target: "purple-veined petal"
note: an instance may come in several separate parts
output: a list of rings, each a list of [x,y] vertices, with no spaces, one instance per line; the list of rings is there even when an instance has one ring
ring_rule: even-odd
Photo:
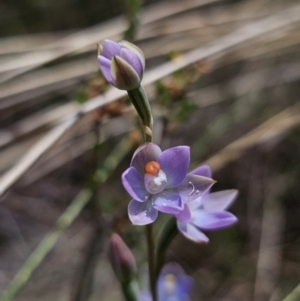
[[[142,145],[135,151],[131,162],[131,166],[136,168],[139,173],[143,176],[144,176],[145,172],[145,165],[149,162],[154,161],[158,161],[158,159],[159,155],[163,152],[161,150],[156,144],[152,143],[146,143]]]
[[[140,78],[140,81],[143,75],[143,67],[139,57],[136,53],[131,50],[126,48],[122,48],[120,53],[120,57],[121,57],[131,66],[132,66],[135,71],[136,71]]]
[[[193,278],[187,275],[181,275],[179,276],[178,277],[178,286],[177,291],[178,289],[178,295],[182,301],[182,297],[184,301],[186,301],[191,300],[187,297],[190,292],[193,286],[194,282]],[[189,299],[184,299],[187,298]]]
[[[143,69],[144,71],[145,69],[145,58],[143,53],[141,49],[135,45],[127,41],[122,40],[122,41],[119,42],[120,45],[125,47],[133,51],[139,56]]]
[[[114,84],[111,73],[111,61],[104,57],[105,56],[100,55],[99,57],[98,55],[98,60],[99,66],[103,75],[108,82],[114,85]]]
[[[203,197],[203,202],[202,200],[203,208],[207,211],[214,212],[219,211],[223,211],[227,209],[230,206],[237,196],[238,192],[237,190],[226,190],[222,191],[211,193]]]
[[[210,178],[212,178],[212,174],[211,169],[209,165],[202,165],[200,166],[189,173],[190,174],[202,176]],[[210,193],[210,189],[209,189],[203,194],[203,198],[205,194],[206,195]]]
[[[176,187],[176,191],[180,194],[182,198],[184,203],[187,203],[193,201],[198,198],[209,189],[216,182],[210,178],[194,175],[188,174],[182,183]]]
[[[198,197],[200,198],[197,198],[194,200],[190,202],[188,202],[188,206],[189,206],[191,212],[192,212],[196,209],[200,207],[202,207],[202,196]],[[206,191],[205,193],[202,195],[206,195]]]
[[[145,188],[143,179],[136,169],[133,167],[129,167],[122,175],[122,182],[124,187],[131,197],[140,202],[145,202],[148,198],[149,195]]]
[[[189,239],[194,241],[197,242],[203,242],[207,243],[209,240],[207,236],[205,234],[190,223],[187,223],[177,220],[177,225],[180,232]]]
[[[147,201],[142,203],[134,200],[131,200],[128,206],[128,212],[129,218],[134,225],[144,225],[149,224],[155,221],[158,215],[158,211],[154,208],[153,208],[151,199]]]
[[[104,42],[102,44],[102,56],[106,57],[107,59],[111,60],[113,56],[118,55],[119,55],[121,50],[121,46],[117,43],[113,41],[109,40],[104,40]]]
[[[164,171],[167,177],[167,184],[166,188],[170,188],[178,186],[184,179],[187,173],[190,161],[190,148],[187,146],[180,146],[176,147],[170,148],[161,153],[158,160],[162,170]]]
[[[127,63],[124,59],[117,55],[112,57],[111,64],[111,72],[112,78],[115,84],[115,87],[122,90],[132,90],[137,88],[140,84],[141,79],[137,73],[131,65]]]
[[[184,208],[183,209],[180,213],[176,215],[176,218],[184,222],[186,222],[190,221],[191,217],[191,212],[188,205],[186,204],[184,204]]]
[[[206,177],[210,178],[212,177],[212,173],[209,165],[201,165],[201,166],[195,169],[188,174],[190,174]]]
[[[207,212],[203,210],[197,210],[193,212],[192,221],[192,223],[196,226],[202,229],[211,230],[219,229],[225,227],[227,227],[233,224],[237,221],[237,218],[231,213],[226,211],[214,212]]]
[[[186,275],[184,271],[180,265],[174,262],[170,262],[164,266],[159,276],[157,286],[158,296],[158,300],[165,301],[170,300],[178,300],[187,301],[189,300],[188,295],[192,287],[193,280],[190,276]]]
[[[175,276],[176,277],[183,275],[185,275],[185,273],[183,269],[178,263],[174,262],[170,262],[166,264],[165,264],[162,269],[160,273],[158,281],[163,280],[163,279],[166,275],[171,274]]]
[[[177,214],[181,211],[183,210],[183,204],[180,195],[176,193],[165,191],[153,196],[152,195],[153,207],[162,212],[169,214]]]

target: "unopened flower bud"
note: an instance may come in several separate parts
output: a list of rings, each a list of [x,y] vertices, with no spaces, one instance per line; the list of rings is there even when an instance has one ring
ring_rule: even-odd
[[[103,44],[98,46],[98,60],[101,71],[106,80],[114,86],[119,89],[128,91],[133,90],[139,87],[142,79],[145,66],[145,59],[143,54],[141,50],[136,46],[126,41],[122,41],[118,43],[110,40],[105,40]]]
[[[136,264],[134,256],[131,251],[118,234],[113,233],[110,240],[109,249],[109,259],[116,276],[121,283],[129,282],[134,278],[136,271]]]

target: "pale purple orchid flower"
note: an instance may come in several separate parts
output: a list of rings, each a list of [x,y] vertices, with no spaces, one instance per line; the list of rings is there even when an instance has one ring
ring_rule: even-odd
[[[193,280],[190,276],[186,275],[184,271],[179,264],[175,263],[167,263],[163,268],[159,276],[157,284],[157,291],[158,301],[190,301],[189,295],[193,285]],[[139,301],[152,301],[151,295],[149,291],[143,291],[140,295]]]
[[[133,156],[130,167],[123,173],[122,178],[123,186],[131,196],[133,198],[129,204],[128,209],[129,218],[134,225],[145,225],[154,222],[158,215],[158,211],[170,214],[177,215],[182,212],[180,216],[182,220],[189,220],[191,214],[186,210],[183,212],[185,204],[193,201],[207,191],[215,182],[215,181],[207,177],[194,174],[191,173],[187,174],[190,161],[190,150],[188,146],[180,146],[167,149],[163,152],[155,143],[145,143],[137,149]]]
[[[180,232],[189,239],[198,242],[209,242],[208,237],[200,230],[216,230],[230,226],[237,222],[237,218],[231,213],[225,210],[232,204],[238,194],[238,190],[226,190],[222,191],[210,193],[209,190],[191,202],[187,202],[183,211],[177,215],[177,225]],[[210,168],[208,165],[203,165],[191,172],[191,174],[208,177],[212,176]],[[190,218],[186,218],[190,213]]]
[[[110,40],[104,40],[103,44],[98,46],[98,62],[103,75],[109,83],[119,89],[124,90],[133,90],[139,87],[140,83],[142,79],[145,67],[145,59],[142,51],[136,46],[126,41],[115,42]]]

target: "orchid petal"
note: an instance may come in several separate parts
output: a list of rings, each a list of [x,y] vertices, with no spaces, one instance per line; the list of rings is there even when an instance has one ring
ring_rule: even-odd
[[[124,187],[131,197],[140,202],[145,202],[148,198],[149,195],[145,188],[143,179],[136,169],[133,167],[129,167],[122,175],[122,182]]]
[[[195,175],[188,174],[180,185],[176,187],[176,191],[181,195],[184,203],[187,203],[192,201],[200,197],[215,183],[215,181],[209,178]]]
[[[135,200],[131,200],[128,206],[128,214],[132,224],[137,225],[144,225],[149,224],[155,221],[158,216],[158,211],[154,208],[153,208],[151,200],[142,203]]]
[[[113,56],[118,55],[119,55],[121,50],[121,45],[120,47],[119,43],[109,40],[104,40],[103,44],[102,45],[102,51],[101,55],[105,57],[110,60],[111,60]]]
[[[161,150],[156,144],[152,143],[145,143],[136,150],[134,154],[131,162],[131,166],[136,168],[140,175],[144,176],[145,172],[144,169],[146,164],[152,161],[157,161],[159,156],[162,152]]]
[[[209,165],[201,165],[201,166],[195,169],[188,174],[190,174],[206,177],[210,178],[212,177],[212,173]]]
[[[180,213],[183,209],[183,204],[180,195],[176,193],[165,191],[163,192],[152,196],[153,203],[153,207],[158,210],[165,213],[172,214],[176,214]]]
[[[211,169],[209,165],[202,165],[200,166],[189,173],[190,174],[202,176],[210,178],[212,178],[212,173]],[[204,195],[208,195],[210,193],[210,189],[208,189],[203,195],[204,198]]]
[[[184,204],[184,208],[183,209],[180,213],[176,215],[176,218],[184,222],[186,222],[190,221],[191,217],[191,213],[188,205],[186,204]]]
[[[215,211],[213,212],[219,211],[223,211],[227,209],[233,202],[237,196],[238,192],[237,190],[225,190],[223,191],[222,191],[211,193],[205,196],[202,201],[203,207],[206,211],[210,212]]]
[[[197,210],[193,212],[193,214],[192,223],[196,226],[202,229],[211,230],[219,229],[225,227],[227,227],[235,223],[236,223],[237,219],[232,213],[226,211],[214,212],[206,212],[202,210]]]
[[[190,158],[190,148],[187,146],[180,146],[174,147],[163,151],[159,157],[158,161],[162,169],[165,173],[167,177],[167,184],[166,188],[170,188],[175,187],[181,183],[184,179],[186,175],[189,166]]]
[[[145,67],[145,58],[143,53],[141,49],[135,45],[127,41],[122,40],[122,41],[119,42],[120,45],[125,47],[131,50],[137,54],[141,62],[143,69],[144,71]]]
[[[104,57],[105,56],[100,55],[99,54],[98,59],[99,66],[103,75],[108,82],[114,85],[114,82],[111,73],[111,61]]]
[[[183,299],[185,301],[191,300],[188,298],[188,294],[191,290],[193,286],[194,282],[193,278],[187,275],[181,275],[179,276],[178,277],[178,286],[177,291],[178,289],[179,300],[182,300],[182,297],[187,299]]]
[[[120,53],[120,57],[122,58],[136,71],[140,78],[140,81],[143,74],[143,67],[139,57],[136,53],[129,49],[123,48],[122,48]]]
[[[157,286],[158,296],[158,300],[165,301],[169,300],[176,301],[180,300],[185,301],[190,300],[188,296],[192,286],[194,280],[190,276],[186,275],[184,271],[180,265],[174,262],[170,262],[164,266],[159,276]],[[174,277],[169,277],[171,275]]]
[[[171,274],[175,276],[175,277],[183,275],[185,275],[185,273],[183,269],[178,263],[174,262],[169,262],[163,267],[160,273],[159,280],[157,281],[163,280],[163,278],[167,275]]]
[[[197,242],[203,242],[207,243],[209,240],[207,236],[202,232],[190,223],[187,223],[177,220],[177,225],[180,232],[189,239],[194,241]]]
[[[207,193],[206,191],[203,195],[190,202],[188,202],[188,207],[189,205],[190,211],[194,212],[193,211],[196,209],[202,206],[202,198],[203,200],[202,196],[207,194]]]

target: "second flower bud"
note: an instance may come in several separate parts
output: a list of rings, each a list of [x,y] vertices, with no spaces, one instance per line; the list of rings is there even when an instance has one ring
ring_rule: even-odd
[[[145,59],[142,51],[136,46],[126,41],[120,41],[119,43],[109,40],[105,40],[102,45],[98,44],[98,62],[103,75],[109,83],[119,89],[128,91],[133,90],[139,87],[142,79],[145,67]]]

